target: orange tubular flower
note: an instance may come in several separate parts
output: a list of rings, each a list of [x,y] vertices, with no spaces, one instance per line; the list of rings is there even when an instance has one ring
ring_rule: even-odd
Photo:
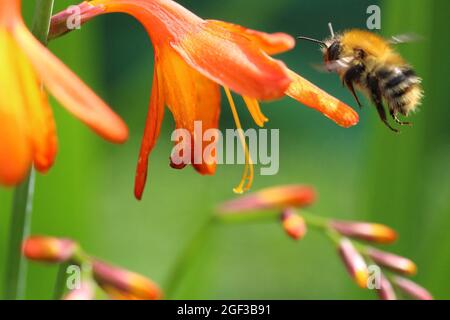
[[[146,127],[140,152],[135,185],[135,195],[140,200],[146,183],[149,155],[154,147],[160,131],[165,105],[167,105],[174,117],[177,128],[187,129],[193,136],[193,144],[207,146],[201,141],[202,135],[194,132],[194,121],[202,121],[202,130],[218,127],[220,107],[220,86],[224,86],[237,128],[241,129],[240,121],[229,88],[243,96],[248,109],[257,125],[262,126],[268,121],[261,111],[258,101],[281,98],[286,94],[315,109],[319,110],[339,124],[346,127],[356,124],[358,120],[356,112],[286,68],[282,62],[272,59],[269,55],[283,52],[292,48],[296,43],[291,36],[282,33],[270,34],[247,29],[240,26],[220,21],[202,19],[178,4],[170,0],[93,0],[79,5],[83,22],[103,13],[122,12],[132,15],[144,25],[154,46],[155,54],[155,66],[152,93]],[[246,152],[246,165],[242,180],[235,190],[239,194],[251,187],[253,176],[253,165],[242,134],[241,141]],[[63,24],[68,13],[62,12],[53,18],[52,35],[57,36],[68,31]],[[203,164],[192,164],[200,174],[214,174],[216,167],[215,159],[205,159]],[[172,165],[179,168],[184,166]]]
[[[80,80],[49,51],[34,38],[26,27],[21,16],[21,0],[1,0],[0,5],[0,61],[1,65],[0,84],[0,184],[9,185],[14,185],[23,180],[32,164],[41,172],[45,172],[52,166],[57,150],[57,140],[54,119],[45,93],[41,91],[40,82],[56,97],[67,110],[89,126],[102,137],[113,142],[124,142],[127,138],[128,132],[126,126],[121,119]]]

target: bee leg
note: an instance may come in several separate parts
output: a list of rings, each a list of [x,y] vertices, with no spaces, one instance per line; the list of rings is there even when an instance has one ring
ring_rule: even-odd
[[[397,113],[393,110],[391,108],[390,113],[391,117],[395,120],[394,121],[400,125],[405,126],[405,125],[410,126],[412,126],[412,123],[410,122],[404,122],[399,119],[398,120]]]
[[[381,92],[379,88],[378,81],[375,79],[377,78],[369,77],[368,76],[367,81],[371,94],[371,98],[377,109],[380,118],[387,127],[394,132],[399,133],[399,130],[394,128],[388,123],[386,113],[383,105],[382,100]]]
[[[394,132],[398,133],[400,132],[399,130],[394,128],[388,123],[385,110],[383,104],[379,101],[373,100],[373,101],[376,106],[380,118],[387,127]]]
[[[359,99],[359,98],[356,93],[352,82],[347,82],[345,83],[347,87],[350,91],[354,97],[360,109],[361,108],[363,107]]]
[[[349,68],[343,77],[343,82],[350,91],[354,97],[359,107],[362,108],[362,105],[355,91],[353,83],[359,81],[365,69],[364,65],[360,64],[358,64]]]

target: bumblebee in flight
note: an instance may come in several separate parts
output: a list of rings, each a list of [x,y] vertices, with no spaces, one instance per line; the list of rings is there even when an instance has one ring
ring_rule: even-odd
[[[376,107],[381,119],[387,127],[396,132],[399,131],[388,123],[383,102],[386,103],[391,117],[398,125],[410,125],[410,122],[403,122],[398,117],[398,113],[407,116],[418,108],[423,96],[423,92],[420,84],[421,80],[410,65],[406,63],[400,55],[393,49],[392,45],[409,41],[412,37],[406,36],[400,36],[387,40],[374,33],[362,30],[353,29],[336,35],[330,23],[331,37],[323,41],[305,37],[298,37],[298,39],[307,40],[320,44],[324,57],[325,69],[330,72],[336,72],[340,77],[343,84],[350,90],[358,105],[362,106],[356,92],[355,88],[365,93]]]

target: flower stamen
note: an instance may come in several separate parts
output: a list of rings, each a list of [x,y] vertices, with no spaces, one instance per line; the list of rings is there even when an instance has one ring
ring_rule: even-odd
[[[254,171],[253,162],[250,155],[239,117],[235,104],[230,91],[227,87],[224,87],[225,92],[230,105],[230,106],[236,126],[239,136],[245,155],[245,166],[241,181],[238,186],[233,189],[234,193],[241,194],[250,189],[252,185],[254,176]]]

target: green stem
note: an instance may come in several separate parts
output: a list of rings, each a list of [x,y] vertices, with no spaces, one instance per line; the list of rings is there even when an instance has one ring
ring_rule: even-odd
[[[189,263],[193,257],[197,254],[201,247],[205,242],[205,238],[207,237],[209,228],[215,220],[212,218],[207,220],[197,232],[187,245],[181,254],[178,258],[168,278],[165,293],[166,299],[173,299],[174,295],[176,292],[177,287],[188,267]]]
[[[60,300],[63,296],[65,292],[66,287],[67,273],[67,268],[69,265],[69,263],[63,263],[59,265],[57,276],[54,289],[54,295],[53,299],[56,300]]]
[[[26,272],[26,262],[21,253],[21,246],[24,239],[28,236],[30,227],[32,208],[32,201],[34,189],[34,170],[31,170],[25,181],[15,189],[10,227],[9,244],[6,269],[5,272],[5,299],[9,300],[22,299],[24,296]]]
[[[322,217],[302,210],[298,213],[305,219],[305,222],[309,225],[307,226],[313,227],[318,229],[327,230],[329,229],[329,224],[330,220],[327,218]]]
[[[54,0],[36,0],[36,4],[35,8],[34,17],[32,25],[32,30],[31,28],[33,34],[42,44],[47,45],[48,41],[48,35],[50,27],[51,19],[53,10]]]
[[[34,188],[34,182],[35,174],[33,169],[32,169],[23,183],[17,187],[14,194],[14,198],[10,228],[9,243],[7,262],[5,274],[6,275],[5,284],[5,298],[10,300],[17,299],[23,299],[25,292],[26,266],[26,262],[21,253],[21,246],[23,241],[29,235],[32,211],[32,207]],[[33,35],[45,45],[47,44],[47,39],[53,7],[54,0],[36,0],[33,25],[32,30]]]

